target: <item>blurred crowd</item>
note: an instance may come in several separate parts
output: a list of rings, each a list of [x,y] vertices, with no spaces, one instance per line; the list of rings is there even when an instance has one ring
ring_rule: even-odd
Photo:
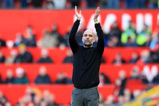
[[[142,30],[139,32],[137,32],[133,22],[130,20],[129,19],[128,26],[125,30],[121,30],[120,26],[119,26],[117,21],[114,21],[111,26],[110,31],[106,33],[104,31],[105,47],[151,47],[149,48],[153,50],[157,48],[158,48],[159,40],[159,26],[155,26],[157,27],[152,31],[148,25],[144,24]],[[34,34],[32,27],[30,26],[28,26],[25,33],[24,34],[20,33],[17,32],[16,37],[14,41],[9,43],[9,45],[7,45],[7,41],[4,41],[1,37],[0,40],[0,47],[10,46],[11,47],[16,47],[23,43],[24,44],[28,47],[41,47],[45,48],[54,47],[68,47],[69,45],[68,41],[69,37],[69,33],[71,29],[72,28],[68,28],[68,31],[63,35],[62,36],[58,30],[58,26],[55,24],[54,23],[51,27],[51,30],[45,30],[41,39],[37,41],[36,34],[35,32]],[[79,44],[79,45],[83,45],[82,40],[83,33],[86,29],[85,27],[81,26],[78,32],[77,31],[76,39]],[[96,42],[93,44],[96,45]]]
[[[71,79],[67,77],[67,75],[61,72],[60,72],[56,75],[57,77],[55,81],[52,81],[51,78],[47,72],[47,70],[45,66],[41,66],[39,69],[39,73],[38,71],[37,76],[34,77],[36,77],[33,82],[33,83],[38,84],[72,84],[72,80]],[[27,84],[31,83],[30,80],[30,78],[28,78],[27,73],[27,69],[26,69],[19,67],[17,69],[16,67],[15,74],[14,76],[13,71],[14,70],[10,69],[6,70],[6,75],[7,75],[5,79],[3,80],[2,80],[0,75],[0,84]]]
[[[26,32],[25,34],[17,33],[14,41],[6,41],[0,38],[0,47],[7,47],[11,48],[14,47],[18,47],[18,51],[14,50],[13,49],[10,53],[10,57],[8,59],[4,56],[2,51],[0,51],[0,63],[34,63],[32,62],[41,63],[53,63],[54,61],[48,55],[48,53],[47,48],[51,48],[58,47],[62,48],[69,47],[69,37],[70,27],[65,35],[61,35],[58,30],[58,26],[54,23],[51,28],[51,30],[45,30],[42,37],[38,40],[36,39],[36,35],[33,31],[32,27],[30,26],[27,27]],[[125,61],[119,52],[114,58],[113,64],[135,63],[158,63],[159,61],[159,27],[155,27],[157,28],[152,32],[150,28],[145,24],[142,29],[141,32],[137,32],[134,26],[134,24],[130,19],[129,23],[128,28],[123,31],[120,29],[118,24],[116,21],[111,25],[111,29],[108,33],[104,33],[105,45],[105,47],[145,47],[149,48],[149,50],[145,50],[138,54],[135,52],[133,53],[131,58],[129,61]],[[43,48],[41,51],[41,57],[38,61],[34,61],[32,54],[28,52],[27,48],[29,47],[39,47]],[[83,45],[82,40],[83,33],[85,30],[84,26],[83,28],[82,26],[77,33],[76,38],[76,39],[79,44],[79,45]],[[70,50],[67,53],[67,55],[63,61],[63,63],[71,63],[73,62],[72,53]],[[104,56],[102,59],[102,63],[107,63],[107,60]],[[96,42],[95,41],[94,46],[96,46]]]
[[[151,68],[148,66],[143,67],[142,71],[138,66],[134,66],[130,72],[131,73],[128,73],[124,70],[123,69],[119,71],[118,76],[114,81],[107,75],[104,73],[100,73],[99,76],[99,87],[101,87],[107,84],[113,84],[115,87],[113,94],[109,95],[106,99],[103,99],[102,94],[100,94],[100,106],[111,106],[112,104],[116,104],[117,106],[122,104],[133,100],[143,93],[159,83],[159,76],[158,69],[156,65],[153,65]],[[28,88],[24,97],[20,98],[16,105],[17,106],[59,106],[54,101],[54,96],[48,91],[44,91],[42,96],[38,95],[36,91],[31,89],[32,88]],[[67,77],[67,75],[61,72],[60,71],[57,75],[57,79],[54,81],[52,81],[44,65],[39,68],[39,74],[32,83],[39,84],[72,84],[72,83],[71,79]],[[6,79],[4,80],[0,79],[0,83],[3,84],[30,84],[29,79],[27,76],[27,72],[24,68],[18,67],[15,69],[16,75],[13,75],[13,70],[11,69],[6,70]],[[6,97],[0,92],[0,105],[11,106]],[[135,85],[139,86],[134,90],[133,91],[131,87]],[[143,86],[146,85],[143,90],[142,90],[140,86]]]
[[[152,66],[152,68],[151,69],[147,66],[144,67],[143,70],[141,70],[136,66],[135,65],[130,74],[130,76],[126,76],[126,71],[123,70],[119,71],[119,75],[117,79],[116,79],[114,83],[115,87],[114,93],[113,94],[108,96],[107,99],[103,99],[103,97],[101,93],[100,96],[100,105],[98,106],[121,106],[123,104],[134,100],[139,96],[148,90],[154,87],[154,85],[158,85],[159,83],[159,75],[158,70],[156,66]],[[101,72],[99,79],[100,77],[100,82],[99,86],[101,86],[105,84],[109,84],[111,83],[108,76],[107,76],[102,73]],[[137,86],[141,86],[143,84],[147,84],[148,86],[144,89],[142,89],[142,90],[137,87],[135,90],[130,89],[131,87],[136,85]],[[151,70],[151,72],[149,71]]]
[[[54,100],[54,95],[47,90],[46,90],[42,93],[37,90],[39,89],[33,89],[29,87],[26,89],[26,91],[23,97],[19,98],[19,99],[15,105],[16,106],[62,106],[64,105],[57,104]],[[2,92],[0,92],[0,106],[14,106],[8,101],[7,96],[6,98]]]
[[[101,6],[103,8],[117,9],[122,8],[129,8],[127,9],[134,8],[158,8],[159,6],[158,0],[0,0],[0,7],[3,8],[35,8],[52,9],[65,9],[74,8],[75,4],[76,5],[82,8],[95,8],[97,6]]]

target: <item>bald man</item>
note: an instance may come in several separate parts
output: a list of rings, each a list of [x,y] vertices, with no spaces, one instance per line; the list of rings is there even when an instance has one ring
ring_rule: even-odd
[[[100,11],[100,10],[99,6],[96,10],[94,17],[95,28],[97,33],[97,37],[96,36],[94,32],[92,30],[88,29],[85,31],[82,37],[83,46],[79,46],[75,39],[75,36],[78,29],[81,18],[81,11],[79,14],[77,11],[77,7],[75,7],[75,12],[77,19],[74,24],[70,33],[69,41],[73,54],[73,75],[72,79],[74,86],[74,90],[72,91],[72,95],[71,106],[98,106],[99,99],[99,95],[97,87],[99,83],[99,70],[101,62],[102,55],[104,50],[104,41],[103,32],[101,27],[100,24],[97,19],[99,15]],[[95,46],[94,48],[93,44],[96,40],[96,39],[98,36],[98,40],[96,48]]]

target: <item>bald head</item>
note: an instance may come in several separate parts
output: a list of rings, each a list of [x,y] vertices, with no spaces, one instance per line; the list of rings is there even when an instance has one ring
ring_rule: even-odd
[[[83,34],[82,40],[84,44],[84,47],[92,47],[94,42],[96,41],[96,35],[93,30],[89,29],[87,29]]]

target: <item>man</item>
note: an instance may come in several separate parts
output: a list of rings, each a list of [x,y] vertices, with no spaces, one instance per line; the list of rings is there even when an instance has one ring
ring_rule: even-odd
[[[92,30],[86,30],[83,35],[82,39],[83,43],[83,46],[79,46],[75,39],[75,35],[77,31],[81,18],[81,11],[79,14],[77,11],[77,6],[75,6],[75,12],[77,19],[74,24],[72,30],[71,29],[69,40],[70,46],[73,52],[73,76],[72,80],[75,88],[74,89],[72,92],[72,97],[71,106],[98,106],[99,96],[98,90],[97,87],[99,83],[99,70],[102,56],[104,49],[104,41],[103,32],[101,28],[100,24],[97,19],[99,15],[100,11],[100,10],[99,6],[96,10],[94,18],[96,33],[97,31],[98,41],[97,46],[95,47],[93,47],[93,43],[96,41],[96,37]]]

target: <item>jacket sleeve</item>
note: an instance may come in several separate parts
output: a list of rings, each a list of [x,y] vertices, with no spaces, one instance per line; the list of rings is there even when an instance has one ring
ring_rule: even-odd
[[[102,29],[100,23],[96,23],[95,26],[95,27],[97,34],[98,38],[97,49],[102,56],[104,49],[104,37]]]
[[[70,33],[69,40],[70,47],[75,55],[75,53],[76,53],[79,48],[79,46],[75,38],[76,33],[78,29],[80,21],[78,20],[76,20],[74,24]]]

